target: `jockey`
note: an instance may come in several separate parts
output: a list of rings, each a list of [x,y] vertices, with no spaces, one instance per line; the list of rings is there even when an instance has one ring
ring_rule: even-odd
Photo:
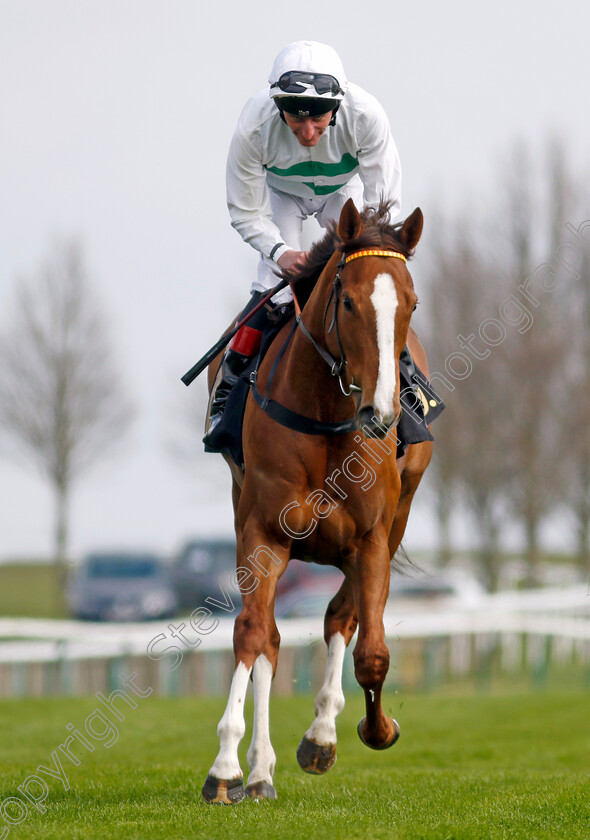
[[[295,268],[305,261],[306,252],[301,250],[302,222],[313,215],[323,228],[331,220],[337,220],[346,201],[351,197],[360,211],[365,204],[377,205],[382,199],[390,200],[394,215],[400,208],[401,180],[400,161],[385,112],[375,98],[358,86],[348,82],[340,58],[332,47],[314,41],[297,41],[283,48],[274,62],[267,87],[255,94],[247,103],[241,115],[229,149],[226,174],[228,207],[232,225],[245,241],[260,253],[257,277],[252,284],[251,297],[240,318],[256,305],[262,296],[277,284],[277,272]],[[267,314],[264,306],[232,339],[223,361],[223,378],[216,391],[211,410],[209,430],[204,439],[206,444],[220,419],[231,387],[259,349]],[[284,304],[291,299],[291,290],[285,289],[272,299],[273,306]]]

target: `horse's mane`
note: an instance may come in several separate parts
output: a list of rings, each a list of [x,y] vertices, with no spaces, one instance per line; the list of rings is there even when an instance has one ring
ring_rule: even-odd
[[[376,207],[368,206],[361,212],[362,226],[360,236],[343,244],[337,233],[337,223],[333,221],[328,222],[326,235],[311,247],[305,264],[293,270],[283,272],[283,276],[296,286],[297,296],[302,306],[308,299],[318,278],[335,251],[346,254],[365,249],[376,248],[399,251],[409,260],[413,253],[401,239],[400,232],[403,222],[390,224],[390,201],[383,201]]]

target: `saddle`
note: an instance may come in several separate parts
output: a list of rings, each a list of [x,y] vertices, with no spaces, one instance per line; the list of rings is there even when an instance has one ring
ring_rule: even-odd
[[[230,392],[220,421],[209,436],[209,442],[204,445],[205,452],[227,454],[234,462],[243,468],[242,427],[247,398],[258,369],[272,342],[286,322],[292,318],[294,313],[294,306],[292,302],[276,308],[268,316],[268,320],[264,328],[259,353],[253,357],[250,363],[237,379]],[[208,420],[211,405],[210,400],[207,415]],[[210,393],[215,394],[215,383]]]
[[[256,386],[257,371],[272,342],[282,327],[293,315],[293,304],[283,307],[276,320],[265,328],[259,353],[236,381],[229,395],[222,417],[205,445],[205,451],[226,454],[237,464],[244,468],[242,440],[242,428],[246,402],[251,389],[258,404],[277,422],[292,429],[310,434],[335,434],[348,433],[356,428],[354,418],[340,424],[322,424],[291,411],[261,395]],[[415,364],[406,345],[401,355],[399,367],[400,379],[400,401],[402,408],[401,418],[395,431],[397,439],[397,458],[401,457],[409,445],[435,439],[427,426],[444,410],[445,405],[432,387],[429,381]]]

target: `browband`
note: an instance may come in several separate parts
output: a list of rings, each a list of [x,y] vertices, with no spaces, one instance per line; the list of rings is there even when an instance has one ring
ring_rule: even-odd
[[[393,251],[383,250],[363,250],[348,255],[344,261],[344,265],[351,261],[358,258],[368,256],[375,256],[392,257],[400,259],[405,262],[407,262],[406,257],[401,253]]]

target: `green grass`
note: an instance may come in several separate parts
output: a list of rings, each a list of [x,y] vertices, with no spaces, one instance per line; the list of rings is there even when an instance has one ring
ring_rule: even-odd
[[[119,725],[119,740],[108,749],[99,744],[92,754],[79,747],[80,767],[63,760],[71,787],[67,792],[59,780],[50,779],[45,815],[31,808],[23,824],[11,827],[9,838],[46,838],[50,840],[147,840],[187,840],[191,838],[256,840],[396,838],[403,840],[491,840],[505,838],[533,840],[590,838],[590,695],[574,690],[550,693],[460,697],[386,695],[385,709],[399,720],[403,734],[398,744],[388,752],[372,752],[361,744],[355,728],[362,711],[362,698],[352,694],[339,720],[339,760],[331,772],[319,778],[306,775],[296,766],[295,749],[312,716],[312,697],[276,698],[271,704],[271,732],[278,760],[275,780],[278,802],[244,802],[229,809],[203,804],[199,791],[217,750],[216,727],[225,699],[142,699]],[[51,767],[51,753],[65,740],[67,722],[81,729],[97,701],[86,699],[0,701],[0,742],[2,749],[0,804],[41,764]],[[244,771],[249,730],[240,750]]]
[[[15,563],[0,565],[0,617],[11,617],[62,618],[67,616],[62,600],[58,595],[57,577],[55,568],[52,564]]]

